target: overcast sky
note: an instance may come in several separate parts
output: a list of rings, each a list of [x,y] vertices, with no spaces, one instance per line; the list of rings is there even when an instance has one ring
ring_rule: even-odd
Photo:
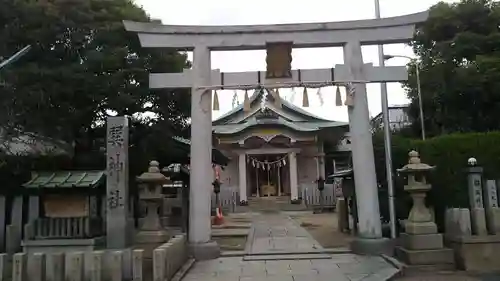
[[[231,25],[254,24],[270,24],[341,21],[374,18],[374,0],[309,0],[305,1],[265,0],[240,1],[230,0],[188,0],[178,1],[154,0],[134,0],[149,13],[152,18],[161,19],[164,24],[189,25]],[[212,52],[212,68],[227,72],[232,72],[265,70],[265,51],[240,51],[236,52]],[[330,68],[336,64],[343,63],[342,48],[322,48],[320,49],[297,49],[293,51],[292,69]],[[327,119],[342,121],[347,121],[347,111],[345,107],[335,107],[335,94],[333,89],[325,88],[320,91],[323,98],[322,107],[316,90],[309,91],[310,107],[305,109]],[[380,0],[382,17],[398,16],[423,11],[439,1],[435,0]],[[368,96],[370,113],[373,117],[381,111],[380,88],[379,84],[369,84],[368,89]],[[390,106],[408,103],[404,92],[399,83],[388,84]],[[213,113],[214,119],[232,108],[233,91],[226,91],[219,94],[221,110]],[[413,56],[411,48],[402,44],[385,45],[385,54]],[[372,63],[378,66],[377,46],[363,46],[363,54],[365,63]],[[391,59],[385,65],[403,65],[407,64],[407,59]],[[302,100],[302,90],[295,93],[294,104],[301,106]],[[291,100],[291,92],[281,91],[283,97]],[[244,101],[241,91],[238,96],[240,102]],[[444,2],[457,2],[450,0]]]

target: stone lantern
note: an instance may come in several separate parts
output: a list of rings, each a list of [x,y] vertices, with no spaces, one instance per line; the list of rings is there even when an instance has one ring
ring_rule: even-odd
[[[139,185],[139,201],[145,205],[145,215],[142,220],[140,227],[141,230],[155,231],[162,230],[159,215],[159,208],[163,200],[162,189],[163,184],[168,183],[169,179],[160,172],[158,161],[151,161],[148,171],[137,177],[137,181]]]
[[[342,190],[342,194],[345,199],[345,204],[338,206],[340,215],[339,222],[340,226],[338,227],[342,230],[350,231],[349,228],[349,209],[351,209],[353,220],[353,233],[356,234],[358,229],[357,203],[355,192],[355,188],[354,173],[352,168],[340,171],[333,174],[333,178],[338,178],[343,180],[341,186]]]
[[[158,246],[167,241],[169,237],[168,233],[164,230],[160,222],[159,211],[161,205],[163,201],[162,188],[164,184],[170,182],[169,178],[162,174],[159,168],[159,163],[156,161],[151,161],[149,165],[148,171],[135,178],[138,184],[140,205],[144,206],[145,213],[140,220],[139,227],[139,231],[136,236],[136,243],[145,250],[145,256],[149,257],[151,254],[153,249]]]
[[[402,168],[397,170],[399,174],[403,174],[407,176],[407,184],[403,187],[410,195],[413,201],[413,205],[408,218],[405,224],[405,233],[401,233],[401,246],[396,248],[396,256],[410,266],[434,266],[439,269],[453,267],[454,259],[452,250],[443,247],[443,235],[437,232],[437,225],[433,222],[433,217],[429,209],[425,205],[425,201],[426,193],[431,189],[431,185],[427,181],[427,175],[436,168],[421,162],[418,152],[412,150],[409,154],[409,163]]]
[[[413,205],[406,223],[405,232],[410,234],[433,233],[437,233],[437,227],[433,220],[432,212],[425,206],[425,201],[426,193],[431,189],[431,185],[427,183],[426,176],[436,167],[422,163],[419,157],[419,153],[415,151],[411,151],[409,154],[409,163],[402,168],[397,170],[399,173],[407,176],[407,183],[404,187],[404,190],[408,192],[412,198],[413,202]]]

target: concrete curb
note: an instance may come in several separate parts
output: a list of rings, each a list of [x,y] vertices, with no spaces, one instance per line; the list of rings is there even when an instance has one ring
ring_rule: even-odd
[[[171,281],[180,281],[189,271],[193,266],[195,264],[195,260],[193,259],[188,259],[187,261],[172,278]]]
[[[395,258],[382,254],[381,257],[387,262],[393,266],[394,266],[397,271],[396,273],[384,280],[394,280],[394,278],[400,277],[404,276],[404,273],[406,266]]]
[[[255,234],[255,228],[252,224],[252,226],[249,231],[247,236],[247,240],[245,245],[245,249],[244,250],[245,254],[251,254],[253,242]]]

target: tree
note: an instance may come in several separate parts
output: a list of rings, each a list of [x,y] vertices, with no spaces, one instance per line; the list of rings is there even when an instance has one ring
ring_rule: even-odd
[[[417,55],[420,69],[423,105],[425,118],[426,132],[430,136],[453,132],[467,132],[472,131],[481,132],[500,129],[500,55],[500,5],[497,1],[485,0],[464,0],[455,4],[439,3],[431,8],[428,20],[417,28],[412,45],[414,51]],[[415,132],[419,135],[419,111],[417,93],[417,83],[415,69],[418,64],[414,61],[410,63],[409,79],[406,85],[407,94],[411,101],[409,113],[413,119]]]
[[[9,128],[16,132],[31,132],[73,143],[75,155],[88,155],[92,151],[98,153],[105,134],[103,127],[105,118],[111,114],[132,116],[131,151],[144,157],[159,157],[157,147],[151,147],[147,144],[159,139],[167,146],[171,136],[181,134],[187,125],[186,120],[190,111],[190,94],[184,90],[170,90],[151,92],[148,85],[148,73],[153,72],[179,72],[189,66],[186,56],[171,50],[141,48],[137,35],[125,31],[121,20],[150,21],[144,11],[130,0],[49,0],[41,1],[19,0],[0,0],[0,57],[6,57],[28,44],[33,46],[32,50],[12,67],[0,73],[3,83],[0,89],[0,105],[7,110],[0,113],[0,121],[4,128]],[[142,159],[138,162],[146,162],[151,159]]]

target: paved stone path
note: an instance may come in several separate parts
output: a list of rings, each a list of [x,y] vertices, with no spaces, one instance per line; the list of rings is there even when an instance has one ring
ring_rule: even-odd
[[[224,257],[214,260],[197,262],[182,280],[185,281],[296,281],[374,281],[385,280],[398,271],[381,257],[358,256],[353,254],[331,254],[321,253],[322,248],[307,232],[288,216],[281,214],[256,215],[253,221],[245,256],[237,257]]]
[[[248,254],[256,254],[272,252],[303,253],[306,252],[315,251],[323,248],[310,235],[305,229],[301,227],[289,217],[282,214],[268,214],[270,215],[257,216],[254,220],[249,238],[251,240],[246,250]]]

